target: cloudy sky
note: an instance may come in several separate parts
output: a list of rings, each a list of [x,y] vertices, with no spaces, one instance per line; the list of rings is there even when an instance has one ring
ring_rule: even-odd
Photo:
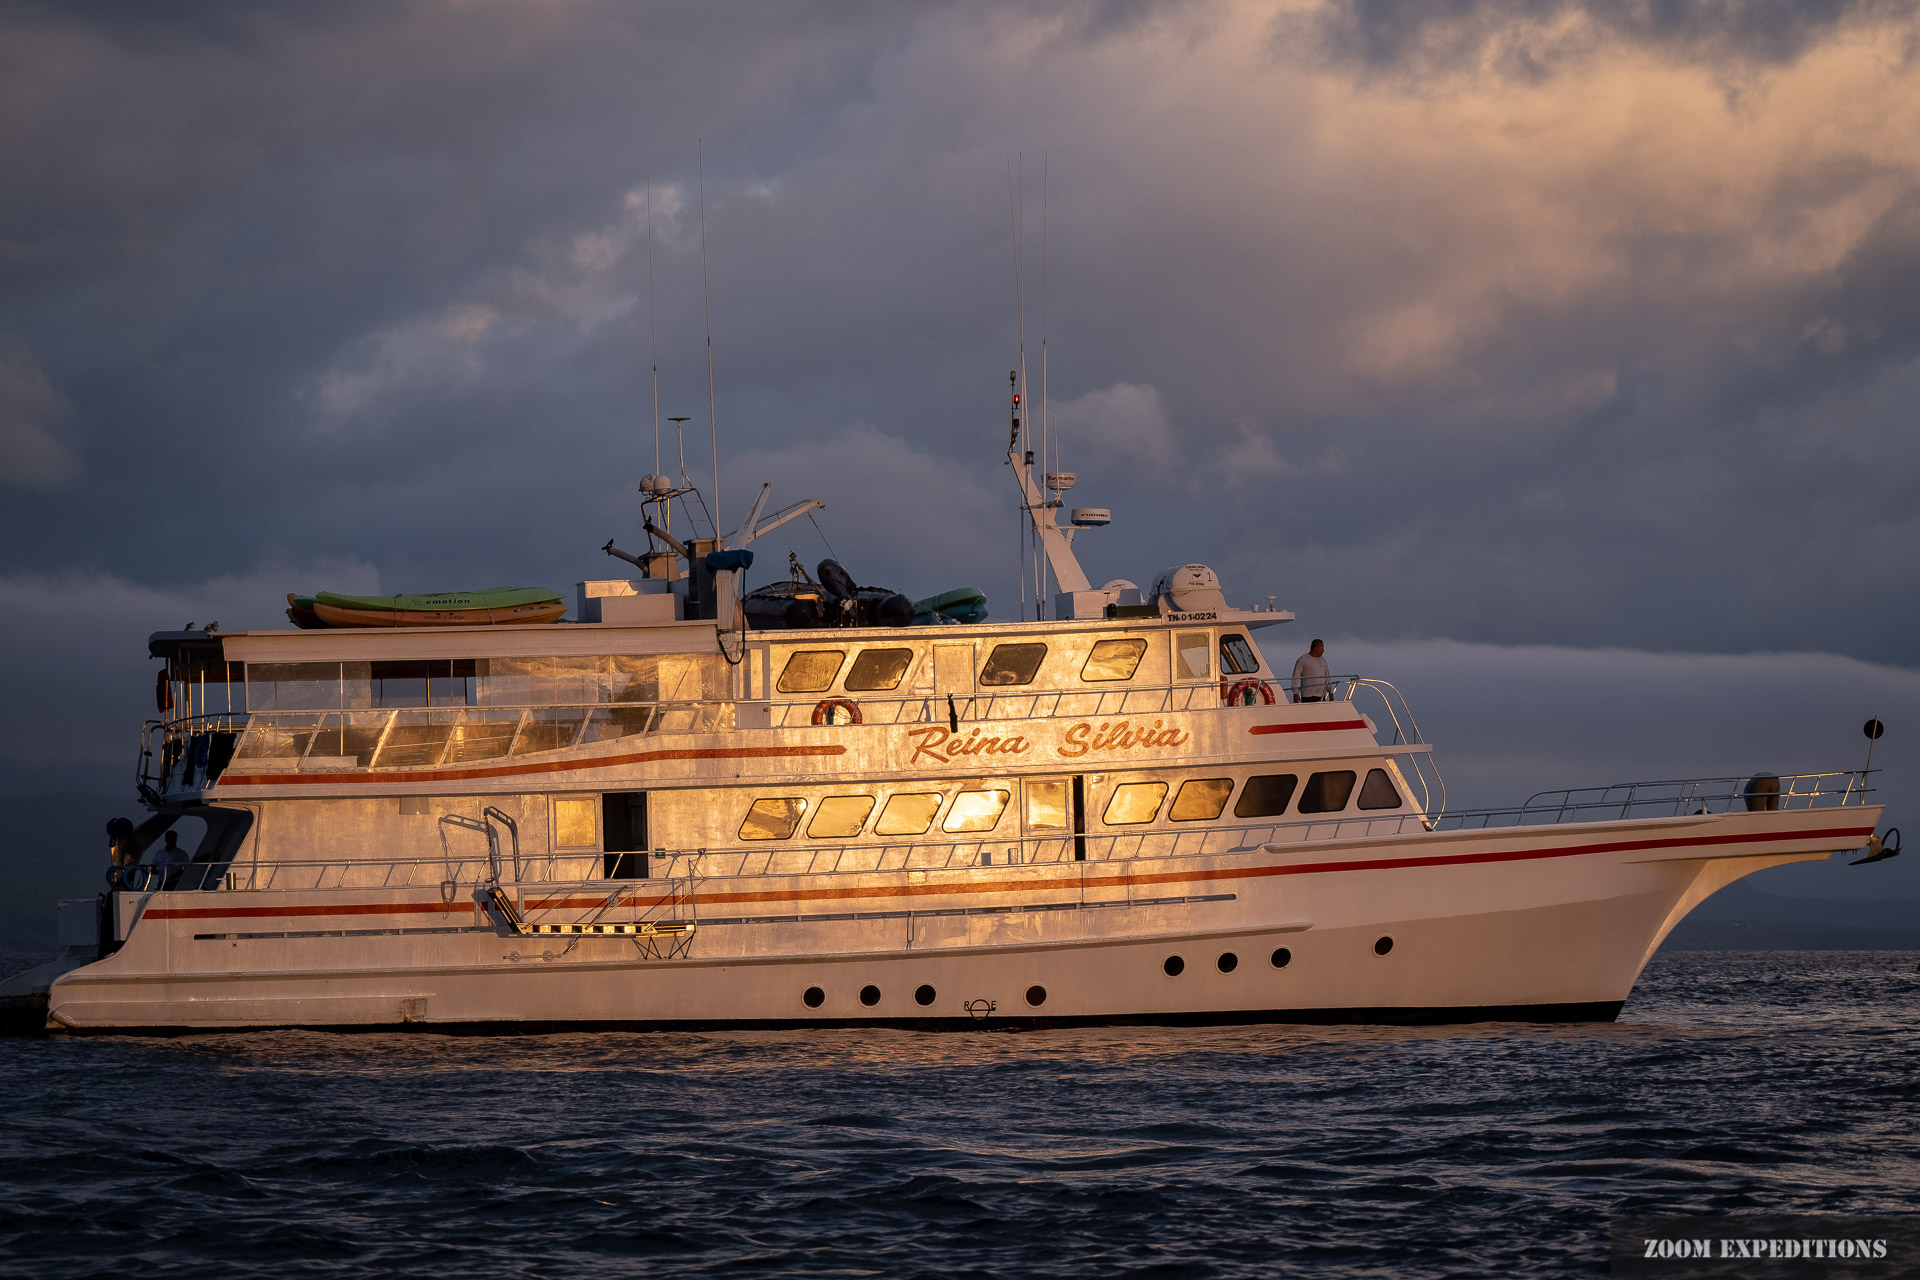
[[[1811,0],[912,5],[466,3],[0,5],[0,620],[0,652],[32,675],[10,713],[9,788],[119,788],[148,677],[139,637],[211,613],[228,628],[276,623],[285,592],[553,584],[609,572],[600,544],[638,539],[634,481],[652,466],[651,355],[657,348],[662,412],[706,422],[699,167],[703,155],[723,526],[732,527],[760,482],[829,503],[821,527],[856,576],[918,595],[974,583],[1015,616],[1015,509],[1004,461],[1006,372],[1017,359],[1010,165],[1021,183],[1028,367],[1047,337],[1049,413],[1082,502],[1113,507],[1116,523],[1081,540],[1095,581],[1196,558],[1216,565],[1241,604],[1273,595],[1310,630],[1418,672],[1443,703],[1464,680],[1502,690],[1462,701],[1433,737],[1484,740],[1493,724],[1560,737],[1568,762],[1604,738],[1603,774],[1652,763],[1636,730],[1595,728],[1615,677],[1650,709],[1716,689],[1745,724],[1754,687],[1794,692],[1776,730],[1853,765],[1863,715],[1913,700],[1920,575],[1920,22],[1910,4]],[[826,548],[804,520],[760,544],[761,574]],[[1750,769],[1741,740],[1704,736],[1698,772]],[[1548,745],[1501,777],[1525,792]],[[1537,673],[1521,708],[1503,671]],[[689,468],[710,489],[702,429]]]

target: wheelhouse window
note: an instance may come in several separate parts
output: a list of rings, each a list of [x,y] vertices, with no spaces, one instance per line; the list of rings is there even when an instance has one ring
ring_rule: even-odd
[[[961,791],[956,797],[943,824],[943,830],[950,832],[984,832],[992,830],[997,824],[1008,803],[1010,792],[1005,790]]]
[[[1094,645],[1081,671],[1081,680],[1091,682],[1124,681],[1132,678],[1146,650],[1146,640],[1138,638],[1103,639]]]
[[[1174,647],[1176,675],[1183,679],[1206,678],[1211,674],[1209,655],[1211,646],[1209,634],[1205,632],[1181,632],[1175,634]]]
[[[1168,789],[1168,784],[1164,782],[1124,783],[1116,787],[1104,811],[1103,820],[1107,825],[1133,825],[1152,822]]]
[[[859,836],[876,802],[873,796],[854,795],[850,796],[830,796],[821,800],[807,829],[809,838],[850,838]]]
[[[1354,770],[1316,772],[1311,775],[1301,793],[1297,811],[1303,814],[1335,812],[1345,810],[1357,776]]]
[[[1393,809],[1401,806],[1402,799],[1386,770],[1377,768],[1369,770],[1361,789],[1357,804],[1361,810]]]
[[[598,845],[597,812],[599,806],[598,797],[567,797],[553,799],[554,844],[564,847],[593,847]]]
[[[790,656],[777,683],[777,690],[783,693],[801,693],[820,692],[830,689],[846,655],[843,650],[797,651]]]
[[[1220,643],[1220,656],[1223,673],[1247,675],[1258,673],[1259,660],[1247,638],[1243,635],[1230,633],[1222,636]]]
[[[1285,813],[1298,782],[1297,774],[1255,775],[1247,779],[1234,810],[1236,817],[1247,818],[1278,816]]]
[[[995,645],[981,671],[980,682],[984,687],[1028,685],[1034,678],[1048,650],[1044,643],[1013,643]]]
[[[790,839],[807,807],[807,800],[800,798],[765,798],[754,801],[739,831],[739,838],[745,841]]]
[[[918,835],[927,831],[942,802],[942,793],[900,793],[890,797],[875,825],[875,834],[883,836]]]
[[[1209,821],[1219,818],[1233,789],[1233,781],[1227,778],[1212,779],[1190,779],[1183,783],[1169,811],[1169,818],[1174,821]]]
[[[855,659],[843,685],[848,692],[870,692],[891,690],[897,687],[912,663],[914,652],[911,648],[863,649]]]

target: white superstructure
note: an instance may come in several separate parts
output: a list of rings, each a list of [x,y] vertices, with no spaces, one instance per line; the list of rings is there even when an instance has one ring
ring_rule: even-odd
[[[1612,1018],[1666,933],[1707,894],[1755,870],[1863,845],[1879,821],[1862,770],[1784,779],[1720,779],[1560,794],[1504,813],[1449,814],[1425,742],[1390,684],[1346,676],[1326,702],[1293,703],[1260,634],[1292,614],[1230,608],[1210,569],[1179,565],[1145,593],[1122,581],[1094,589],[1072,557],[1072,533],[1106,522],[1100,508],[1063,528],[1033,479],[1016,430],[1009,458],[1059,592],[1051,621],[745,630],[738,602],[739,553],[720,538],[633,558],[649,577],[581,585],[582,623],[416,629],[156,633],[174,713],[148,725],[141,769],[149,816],[123,846],[141,857],[96,904],[69,904],[69,955],[5,990],[43,1001],[48,1026],[67,1029],[513,1024],[667,1025],[1514,1018]],[[203,826],[185,865],[154,866],[163,830]]]

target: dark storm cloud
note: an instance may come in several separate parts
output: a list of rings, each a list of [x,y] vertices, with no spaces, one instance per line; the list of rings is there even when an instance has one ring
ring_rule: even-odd
[[[1527,77],[1547,74],[1560,59],[1589,52],[1598,44],[1625,41],[1716,67],[1741,62],[1777,63],[1793,60],[1846,23],[1864,19],[1908,19],[1916,7],[1905,0],[1497,0],[1345,0],[1301,18],[1290,14],[1279,29],[1286,35],[1308,34],[1326,55],[1374,68],[1431,72],[1476,64]]]
[[[1096,582],[1197,558],[1218,564],[1239,601],[1274,596],[1324,632],[1720,652],[1807,648],[1908,664],[1920,616],[1919,403],[1920,105],[1909,9],[1884,5],[974,6],[471,4],[347,6],[13,6],[0,11],[0,521],[10,619],[111,599],[134,633],[216,609],[227,627],[275,624],[287,590],[555,584],[610,571],[600,543],[635,537],[634,479],[653,466],[650,353],[658,335],[662,413],[692,415],[689,470],[708,483],[698,149],[702,143],[725,526],[769,479],[777,502],[824,498],[824,533],[858,575],[919,595],[975,582],[1014,616],[1014,513],[1004,465],[1005,372],[1015,361],[1008,160],[1024,157],[1028,361],[1037,394],[1045,328],[1051,416],[1081,500],[1117,514],[1080,544]],[[826,549],[805,521],[765,542],[756,578]]]

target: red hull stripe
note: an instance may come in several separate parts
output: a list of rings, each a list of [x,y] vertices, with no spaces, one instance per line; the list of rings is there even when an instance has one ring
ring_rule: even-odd
[[[1520,849],[1469,854],[1340,861],[1154,873],[1087,875],[1075,885],[1045,884],[1026,879],[887,886],[856,886],[786,891],[701,892],[700,903],[758,903],[1003,893],[1050,893],[1065,888],[1115,888],[1140,885],[1193,884],[1264,877],[1549,859],[1592,854],[1719,845],[1775,843],[1814,840],[1863,840],[1873,828],[1837,828],[1784,833],[1619,841],[1538,849]],[[291,907],[167,908],[149,910],[145,915],[157,919],[224,919],[334,915],[394,915],[467,910],[466,901],[451,907],[437,900],[424,903],[316,905]],[[527,900],[525,910],[601,907],[607,900],[604,895]],[[668,903],[669,897],[625,896],[616,906],[650,907]]]
[[[1249,733],[1256,735],[1324,731],[1359,729],[1363,730],[1368,727],[1363,719],[1351,719],[1349,720],[1255,725],[1249,728]]]
[[[703,760],[830,756],[845,754],[846,746],[837,745],[663,750],[629,753],[588,759],[543,762],[464,769],[442,769],[344,772],[321,774],[224,775],[217,786],[323,785],[350,782],[417,782],[466,780],[553,773],[668,760]]]

